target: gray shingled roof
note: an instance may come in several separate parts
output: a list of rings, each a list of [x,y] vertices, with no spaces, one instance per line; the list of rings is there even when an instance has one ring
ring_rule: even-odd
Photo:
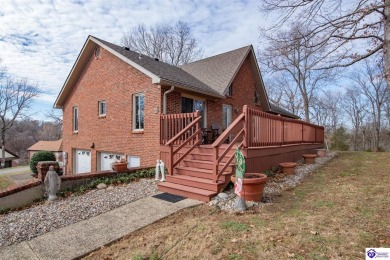
[[[296,115],[272,103],[270,103],[270,110],[268,112],[274,113],[276,114],[280,114],[284,116],[296,119],[299,119],[299,116]]]
[[[221,95],[224,95],[225,90],[227,89],[248,52],[251,46],[247,46],[231,51],[207,58],[190,63],[186,64],[180,66],[180,68],[197,78],[212,88]]]
[[[136,63],[157,76],[164,80],[174,83],[180,84],[188,87],[194,91],[203,93],[218,97],[222,96],[218,92],[211,88],[209,86],[180,68],[166,63],[161,61],[157,61],[153,58],[138,53],[133,51],[127,50],[119,46],[100,39],[95,37],[94,38],[110,48]],[[139,58],[141,55],[141,59]]]

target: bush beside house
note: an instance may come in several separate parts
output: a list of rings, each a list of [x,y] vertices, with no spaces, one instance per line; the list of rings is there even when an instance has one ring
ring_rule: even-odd
[[[44,151],[41,151],[37,152],[32,156],[29,165],[31,170],[34,174],[38,174],[37,167],[38,162],[43,161],[56,161],[56,158],[53,152]]]

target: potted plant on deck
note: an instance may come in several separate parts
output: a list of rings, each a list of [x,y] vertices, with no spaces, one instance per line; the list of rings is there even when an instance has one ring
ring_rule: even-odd
[[[125,172],[127,169],[127,161],[123,158],[122,158],[116,162],[112,163],[112,167],[113,171],[118,172]]]

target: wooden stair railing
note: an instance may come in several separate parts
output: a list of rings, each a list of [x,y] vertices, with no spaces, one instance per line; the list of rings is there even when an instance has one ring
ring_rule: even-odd
[[[201,143],[201,129],[200,125],[201,119],[200,113],[198,110],[196,113],[196,119],[195,119],[165,144],[167,146],[169,146],[169,164],[167,167],[169,175],[173,175],[173,169],[197,146]],[[192,145],[186,152],[175,161],[175,155],[185,146],[193,139],[195,139]],[[189,135],[191,135],[186,139],[174,150],[174,145],[177,140],[184,138]],[[195,126],[195,131],[192,130]]]
[[[245,135],[247,127],[246,116],[248,108],[245,104],[243,109],[243,113],[236,118],[230,125],[216,140],[212,145],[213,151],[213,181],[216,183],[225,170],[230,164],[234,158],[235,154],[234,153],[228,158],[220,170],[219,165],[226,156],[233,146],[242,135],[244,140],[237,146],[241,149],[246,143],[246,135]],[[219,155],[219,151],[220,147],[225,141],[234,129],[239,126],[240,123],[243,123],[243,125],[239,132],[222,153],[223,154]]]

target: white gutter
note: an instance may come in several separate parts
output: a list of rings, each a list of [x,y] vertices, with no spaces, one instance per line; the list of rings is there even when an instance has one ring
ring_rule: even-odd
[[[168,91],[164,92],[163,97],[163,114],[167,114],[167,103],[166,105],[167,99],[167,95],[172,92],[174,91],[174,86],[172,85],[170,89]]]

